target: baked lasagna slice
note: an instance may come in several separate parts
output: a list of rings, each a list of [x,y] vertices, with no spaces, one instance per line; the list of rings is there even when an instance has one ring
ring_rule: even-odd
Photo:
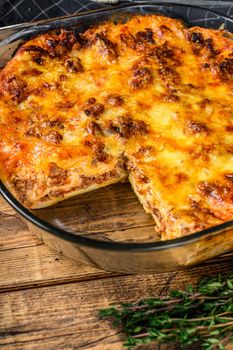
[[[199,27],[187,28],[181,21],[157,15],[137,16],[124,23],[115,24],[110,21],[91,28],[82,34],[72,31],[62,30],[43,34],[24,43],[1,73],[0,102],[0,158],[1,178],[24,205],[33,209],[49,205],[65,198],[129,178],[135,192],[144,207],[154,218],[156,230],[160,232],[163,239],[172,239],[233,219],[233,120],[232,116],[233,88],[233,35],[225,31],[204,29]]]
[[[16,54],[3,70],[1,76],[0,125],[0,159],[1,177],[8,187],[25,206],[32,208],[39,208],[47,206],[69,197],[102,187],[125,179],[127,175],[123,165],[122,154],[112,138],[105,136],[101,128],[101,119],[105,113],[105,107],[98,97],[98,80],[95,81],[92,70],[84,69],[83,65],[77,55],[80,50],[79,43],[73,33],[61,31],[59,35],[54,33],[45,34],[22,45]]]

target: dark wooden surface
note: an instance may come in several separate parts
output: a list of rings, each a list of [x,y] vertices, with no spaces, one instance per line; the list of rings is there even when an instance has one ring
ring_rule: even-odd
[[[188,270],[167,273],[133,276],[121,275],[99,270],[84,264],[75,262],[51,250],[31,234],[24,221],[0,198],[0,348],[6,350],[16,349],[29,350],[64,350],[78,349],[101,350],[122,350],[122,334],[111,328],[107,321],[99,321],[97,314],[98,309],[125,301],[131,301],[148,296],[166,294],[169,289],[182,288],[191,283],[196,283],[198,279],[205,275],[214,275],[219,272],[226,273],[233,273],[233,254],[228,254]],[[227,349],[233,349],[230,345]]]

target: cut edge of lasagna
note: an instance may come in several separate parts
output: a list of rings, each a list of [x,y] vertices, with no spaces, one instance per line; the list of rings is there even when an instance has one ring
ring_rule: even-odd
[[[30,180],[23,181],[19,180],[17,185],[13,186],[5,180],[4,183],[11,193],[12,193],[25,205],[31,209],[41,209],[50,206],[66,199],[92,191],[117,183],[126,181],[127,177],[124,171],[118,171],[114,170],[114,171],[101,174],[97,176],[93,176],[87,177],[80,175],[79,177],[80,181],[80,185],[75,186],[74,189],[70,188],[66,189],[60,189],[56,191],[51,191],[47,194],[33,202],[34,196],[29,194],[32,189],[33,192],[33,187],[30,191],[26,188],[30,186]],[[23,199],[23,195],[24,197],[27,190],[27,199]]]

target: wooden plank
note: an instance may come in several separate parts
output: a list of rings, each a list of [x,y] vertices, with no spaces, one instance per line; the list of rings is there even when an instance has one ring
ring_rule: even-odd
[[[4,290],[8,290],[47,285],[56,284],[73,281],[77,281],[86,279],[90,279],[101,276],[110,276],[112,273],[95,268],[82,262],[74,261],[56,252],[49,248],[44,244],[40,245],[18,249],[13,249],[0,252],[0,291]]]
[[[145,213],[141,205],[128,184],[117,184],[119,185],[109,187],[83,195],[75,197],[51,207],[33,211],[41,218],[51,222],[56,226],[60,226],[69,230],[74,230],[78,234],[87,235],[94,238],[99,239],[118,241],[153,241],[158,239],[154,229],[154,223],[151,217]],[[0,250],[24,247],[34,246],[41,243],[30,232],[27,227],[26,221],[21,218],[1,197],[0,200]]]
[[[33,246],[41,243],[29,230],[26,223],[4,200],[0,195],[0,251],[16,248]]]
[[[0,212],[2,212],[9,215],[15,215],[15,210],[5,201],[1,195],[0,196]]]
[[[196,267],[187,271],[153,275],[125,276],[73,283],[40,288],[35,288],[17,291],[8,292],[0,294],[0,348],[6,350],[14,349],[31,350],[83,349],[100,350],[123,349],[120,342],[122,337],[115,329],[111,329],[107,321],[98,321],[97,310],[112,304],[131,301],[151,296],[166,294],[170,288],[182,288],[191,283],[196,283],[198,279],[205,275],[213,275],[219,272],[226,273],[233,273],[233,266],[230,262],[222,265],[216,264]]]
[[[154,230],[154,222],[151,216],[146,214],[142,206],[133,192],[129,184],[125,183],[111,186],[79,196],[74,197],[47,208],[33,211],[34,213],[44,220],[51,222],[55,225],[67,230],[75,232],[79,234],[90,236],[96,239],[105,239],[115,241],[154,241],[159,239]]]
[[[103,271],[88,265],[82,261],[74,261],[51,249],[44,244],[40,244],[28,247],[4,250],[0,252],[0,290],[8,290],[24,288],[32,286],[38,286],[56,284],[65,282],[76,281],[95,278],[99,276],[110,276],[110,272]],[[203,269],[205,265],[217,264],[221,266],[233,260],[233,253],[230,253],[224,256],[216,258],[203,264]],[[21,240],[19,244],[23,244]]]
[[[51,249],[44,244],[40,245],[16,249],[7,250],[0,252],[0,290],[10,290],[14,289],[27,288],[31,286],[41,286],[81,280],[109,276],[111,275],[111,273],[92,267],[81,261],[74,261]],[[219,266],[219,268],[226,266],[233,261],[233,253],[216,258],[203,264],[203,269],[207,266]]]
[[[23,247],[27,247],[37,245],[42,243],[36,236],[31,233],[23,220],[19,216],[15,215],[10,215],[10,216],[0,213],[0,251],[17,248]]]

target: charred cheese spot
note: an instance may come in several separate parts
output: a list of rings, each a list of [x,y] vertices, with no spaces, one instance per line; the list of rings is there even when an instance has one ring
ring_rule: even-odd
[[[84,110],[85,114],[89,117],[91,117],[95,119],[98,119],[104,112],[104,105],[103,105],[99,103],[96,103],[94,104],[88,108],[87,108]]]
[[[170,93],[172,94],[165,95],[163,98],[164,101],[167,102],[175,102],[179,101],[179,96],[178,96],[173,93],[174,94]]]
[[[61,110],[65,111],[70,109],[74,107],[75,103],[76,102],[68,101],[62,102],[64,101],[60,102],[57,104],[57,107],[60,111]]]
[[[129,33],[128,34],[124,33],[122,33],[121,35],[120,33],[120,38],[121,42],[125,44],[125,46],[129,48],[134,49],[136,48],[136,41],[134,37],[134,36]]]
[[[209,129],[206,124],[202,122],[192,121],[188,121],[187,125],[186,126],[184,131],[188,134],[194,134],[192,135],[198,134],[205,133],[205,134],[209,132]]]
[[[58,57],[57,58],[65,57],[64,56],[67,52],[68,51],[66,46],[64,45],[62,41],[54,39],[47,39],[46,42],[46,47],[49,53],[50,57],[54,58]]]
[[[229,145],[226,145],[226,152],[231,153],[229,154],[233,154],[233,146]]]
[[[31,127],[25,134],[26,136],[35,137],[46,141],[50,143],[57,144],[58,144],[62,141],[63,137],[58,131],[54,130],[43,130],[43,128],[37,127]]]
[[[20,78],[15,76],[13,76],[9,78],[6,83],[6,90],[10,95],[11,99],[18,104],[19,104],[25,100],[28,96],[29,93],[28,88],[27,82],[26,82]]]
[[[45,37],[43,41],[41,42],[41,46],[33,45],[27,45],[22,49],[31,53],[33,58],[33,61],[43,66],[45,57],[48,56],[51,58],[61,58],[65,55],[71,50],[74,45],[76,45],[76,50],[78,47],[77,45],[82,46],[78,43],[77,38],[73,32],[69,31],[61,30],[61,34],[57,35],[55,33],[51,33]]]
[[[188,179],[188,178],[187,174],[181,172],[176,174],[175,174],[177,181],[178,184],[182,183],[183,181],[187,181]]]
[[[53,144],[58,144],[62,141],[63,137],[59,132],[55,130],[52,130],[45,134],[42,134],[41,138],[48,142],[55,143]]]
[[[124,98],[122,96],[118,95],[109,95],[107,98],[107,100],[108,104],[112,106],[116,106],[118,107],[122,105],[123,105],[124,101]]]
[[[33,62],[41,66],[45,65],[46,61],[46,58],[49,54],[49,52],[43,48],[39,46],[33,45],[28,45],[24,47],[22,47],[22,51],[23,50],[30,53]]]
[[[192,49],[194,54],[196,55],[200,54],[201,50],[203,50],[203,49],[208,53],[208,57],[210,58],[214,58],[218,55],[219,51],[215,49],[213,40],[211,37],[205,39],[201,32],[191,32],[191,34],[188,34],[190,40],[192,44]]]
[[[190,36],[190,39],[192,43],[196,44],[200,47],[203,47],[205,42],[203,35],[199,32],[192,32]]]
[[[153,36],[153,32],[150,28],[146,28],[144,31],[140,31],[136,33],[136,40],[138,44],[149,43],[149,44],[153,44],[154,42]]]
[[[72,58],[66,59],[65,64],[65,66],[68,72],[75,73],[81,73],[85,70],[84,69],[83,67],[80,59],[76,57],[77,58]]]
[[[174,56],[174,52],[171,47],[170,48],[167,42],[165,42],[162,46],[156,47],[153,52],[154,56],[156,56],[159,62],[163,63],[165,59],[172,59]]]
[[[41,56],[43,55],[38,54],[36,55],[34,55],[33,60],[33,62],[37,63],[39,65],[44,65],[45,63],[45,61],[43,57]]]
[[[108,155],[105,151],[105,146],[104,144],[99,138],[87,136],[84,141],[84,145],[91,148],[93,150],[94,154],[93,163],[100,162],[104,162],[108,159]]]
[[[180,80],[180,76],[176,71],[175,69],[169,66],[165,66],[165,65],[158,69],[158,74],[160,77],[165,87],[173,94],[176,90],[175,86]]]
[[[75,31],[73,31],[61,29],[60,33],[58,34],[59,36],[59,40],[62,45],[67,47],[68,50],[71,50],[72,48],[76,50],[81,47],[79,33],[76,34]]]
[[[117,47],[117,45],[108,39],[104,33],[97,33],[95,37],[95,44],[96,44],[101,55],[102,55],[108,59],[112,62],[116,60],[118,56]]]
[[[32,89],[30,92],[30,95],[33,95],[43,97],[45,96],[45,93],[44,93],[42,88],[34,88],[36,89]]]
[[[161,25],[159,28],[159,30],[163,32],[164,34],[171,33],[172,33],[172,30],[168,27],[165,25]]]
[[[209,52],[209,57],[211,58],[215,58],[215,56],[217,56],[219,52],[216,49],[215,51],[213,40],[212,38],[209,38],[205,40],[205,45],[207,49]]]
[[[202,65],[204,69],[206,69],[210,68],[210,64],[209,63],[205,63]]]
[[[87,126],[87,132],[90,134],[94,135],[94,136],[98,134],[102,134],[102,131],[100,126],[94,121],[90,121]]]
[[[133,136],[140,135],[144,135],[148,133],[149,132],[148,127],[148,126],[144,121],[132,119],[130,116],[121,116],[116,119],[118,120],[111,121],[109,126],[110,130],[117,133],[123,138],[127,139]]]
[[[22,46],[22,50],[27,52],[34,53],[34,52],[36,53],[40,53],[40,54],[45,56],[49,54],[48,50],[45,49],[39,46],[33,45],[27,45],[23,47]]]
[[[60,119],[55,119],[53,120],[49,119],[51,120],[46,120],[40,123],[40,127],[43,128],[54,128],[56,127],[60,129],[64,129],[64,121],[63,121]]]
[[[215,145],[209,144],[211,145],[205,144],[201,144],[199,145],[193,145],[195,146],[191,147],[190,152],[191,158],[194,160],[204,161],[206,164],[210,159],[210,154],[215,151],[216,148]]]
[[[211,104],[211,101],[207,98],[203,99],[200,103],[200,107],[204,109],[205,108],[210,104]]]
[[[225,78],[230,79],[231,79],[231,77],[233,73],[233,58],[226,58],[220,63],[219,67],[222,74]]]
[[[200,50],[205,47],[205,41],[203,35],[199,32],[192,32],[190,33],[192,34],[188,33],[188,38],[191,42],[193,45],[193,53],[195,54],[199,54]]]
[[[39,129],[51,128],[55,128],[56,127],[60,129],[64,129],[64,122],[61,118],[57,118],[53,119],[49,118],[47,114],[35,113],[33,114],[31,114],[28,120],[28,125],[31,126],[35,126]]]
[[[97,100],[93,97],[90,97],[87,101],[88,106],[90,104],[94,104],[96,101]]]
[[[148,52],[151,50],[148,46],[149,43],[150,47],[153,43],[154,45],[154,40],[153,36],[154,36],[152,29],[148,28],[145,28],[145,30],[139,31],[134,35],[131,33],[126,31],[125,33],[120,34],[120,39],[123,44],[128,48],[130,48],[139,52],[143,52],[144,51]]]
[[[220,203],[224,203],[222,202],[227,201],[233,202],[233,197],[232,199],[233,193],[233,189],[227,186],[221,185],[214,183],[207,182],[203,182],[198,185],[198,191],[205,196]]]
[[[152,152],[153,148],[152,146],[140,146],[138,150],[132,155],[136,158],[140,158],[139,159],[144,156],[149,154],[151,150]]]
[[[176,67],[180,67],[182,63],[183,59],[182,55],[183,56],[185,52],[183,48],[181,47],[176,47],[165,41],[162,45],[158,46],[155,47],[152,51],[151,56],[159,66],[161,68],[165,67],[169,67],[173,69]]]
[[[37,69],[28,69],[24,71],[23,70],[23,75],[33,76],[37,76],[43,74],[43,72]]]
[[[56,84],[52,83],[43,82],[45,83],[41,84],[43,85],[41,86],[47,90],[57,89],[56,88]]]
[[[152,73],[150,69],[146,67],[143,67],[139,68],[133,69],[133,72],[132,77],[129,82],[129,85],[134,89],[139,89],[147,87],[153,81],[153,77]]]
[[[226,131],[229,132],[233,132],[233,125],[230,125],[226,126]]]
[[[62,74],[59,76],[59,80],[62,81],[66,81],[68,79],[66,75]]]

